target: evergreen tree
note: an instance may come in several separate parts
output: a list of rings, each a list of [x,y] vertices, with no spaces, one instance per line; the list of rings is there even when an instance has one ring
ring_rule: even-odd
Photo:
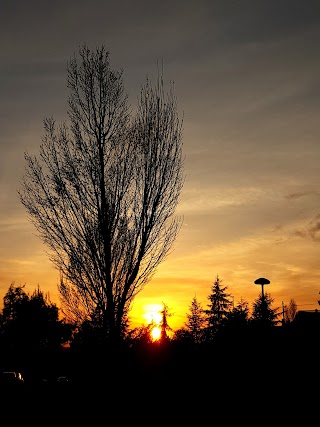
[[[260,327],[269,327],[278,325],[280,322],[279,317],[281,314],[279,307],[275,308],[272,308],[272,304],[274,301],[270,294],[266,293],[264,294],[260,293],[260,294],[253,304],[253,308],[251,318],[250,320],[252,325]]]
[[[221,330],[226,321],[228,313],[229,313],[233,304],[232,300],[230,298],[231,294],[230,294],[225,291],[229,288],[226,286],[222,286],[222,281],[217,274],[217,276],[211,288],[211,292],[208,297],[210,304],[208,304],[208,309],[204,311],[206,316],[207,322],[207,326],[206,330],[209,340],[213,338],[217,335],[217,332]]]
[[[173,337],[172,339],[175,343],[182,344],[192,344],[193,346],[194,342],[192,336],[189,330],[184,326],[174,331]]]
[[[59,320],[59,314],[57,306],[50,302],[49,295],[44,295],[39,287],[30,297],[24,290],[24,286],[16,286],[12,282],[3,300],[3,307],[0,324],[2,343],[6,349],[16,352],[26,352],[30,353],[45,350],[59,349],[61,345],[70,341],[72,334],[72,325],[66,324],[63,320]]]
[[[9,287],[9,288],[3,299],[3,309],[1,317],[1,323],[2,327],[4,327],[17,319],[20,306],[25,302],[29,300],[29,297],[24,290],[24,286],[15,286],[14,281]]]
[[[245,300],[241,298],[238,304],[228,313],[227,314],[227,324],[229,329],[237,330],[245,328],[248,324],[249,320],[249,303]]]
[[[172,330],[168,323],[168,316],[169,318],[172,314],[169,311],[169,309],[167,305],[165,304],[163,304],[163,308],[161,311],[161,316],[162,316],[160,324],[161,333],[159,341],[159,343],[164,343],[168,341],[169,340],[169,336],[167,332]]]
[[[126,335],[126,339],[129,344],[131,347],[137,345],[148,345],[153,343],[152,336],[152,331],[155,326],[156,325],[154,321],[153,321],[148,324],[149,325],[144,325],[128,330],[127,334]]]
[[[205,314],[201,304],[195,296],[191,301],[190,308],[189,306],[190,311],[187,315],[187,322],[185,322],[185,326],[187,334],[189,334],[195,344],[200,344],[203,339],[203,332],[205,325]]]

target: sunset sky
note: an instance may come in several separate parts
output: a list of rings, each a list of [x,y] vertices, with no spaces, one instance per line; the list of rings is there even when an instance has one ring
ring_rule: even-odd
[[[176,214],[185,218],[172,252],[134,302],[131,314],[133,325],[147,323],[143,315],[152,309],[148,305],[165,303],[172,314],[168,322],[173,329],[183,326],[193,296],[206,308],[213,281],[218,275],[237,304],[242,297],[252,305],[262,288],[253,283],[259,277],[269,278],[270,284],[265,287],[279,309],[293,298],[301,311],[319,308],[320,272],[320,6],[318,1],[306,0],[193,0],[138,0],[132,1],[84,0],[0,0],[0,187],[0,308],[10,284],[25,285],[25,290],[31,293],[39,286],[59,305],[57,286],[59,275],[48,261],[43,244],[37,237],[17,194],[24,171],[24,151],[37,154],[43,133],[43,118],[52,116],[59,121],[66,118],[67,105],[66,66],[69,59],[84,42],[93,48],[104,44],[110,52],[111,67],[124,69],[124,84],[134,105],[146,75],[155,76],[158,61],[163,61],[165,80],[174,82],[180,112],[184,117],[183,136],[186,180]]]

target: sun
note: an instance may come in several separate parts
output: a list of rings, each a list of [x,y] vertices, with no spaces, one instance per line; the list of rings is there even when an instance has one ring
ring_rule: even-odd
[[[159,340],[159,339],[161,335],[161,329],[157,326],[153,328],[151,332],[151,336],[153,341],[155,341]]]
[[[143,316],[146,320],[148,324],[148,325],[152,325],[152,328],[150,334],[153,341],[157,341],[161,336],[161,328],[160,328],[162,317],[161,310],[162,312],[163,306],[160,304],[149,304],[144,306],[144,310],[145,312]]]
[[[144,306],[144,314],[143,316],[146,320],[148,324],[153,323],[157,324],[156,325],[160,324],[162,316],[161,314],[161,310],[163,309],[162,305],[158,304],[149,304]]]

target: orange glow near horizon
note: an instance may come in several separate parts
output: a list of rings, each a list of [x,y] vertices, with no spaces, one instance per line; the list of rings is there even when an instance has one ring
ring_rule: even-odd
[[[265,291],[269,293],[274,299],[273,307],[281,310],[282,304],[287,305],[292,297],[295,301],[299,310],[312,310],[319,309],[319,284],[320,272],[315,269],[311,269],[308,274],[303,271],[293,277],[287,272],[288,278],[278,272],[272,272],[261,269],[249,271],[238,268],[232,270],[223,266],[222,261],[214,271],[207,271],[204,262],[200,263],[201,271],[197,270],[197,266],[185,276],[186,272],[180,270],[179,260],[173,264],[170,257],[159,269],[157,274],[136,298],[129,314],[131,329],[152,323],[158,328],[161,321],[162,300],[167,305],[172,316],[168,318],[169,325],[174,331],[184,326],[192,299],[195,295],[203,308],[207,308],[208,300],[212,284],[217,273],[222,280],[222,284],[227,286],[227,292],[233,295],[235,307],[242,298],[248,301],[251,310],[253,301],[257,298],[262,288],[253,282],[259,277],[267,277],[271,283],[265,287]],[[49,262],[43,257],[33,264],[32,269],[28,270],[23,269],[12,273],[10,267],[7,274],[0,276],[2,284],[0,291],[0,311],[3,307],[3,298],[8,290],[11,283],[14,282],[16,286],[25,285],[24,291],[31,294],[36,290],[39,284],[41,291],[50,293],[50,299],[59,309],[61,305],[56,285],[58,281],[57,275]],[[266,251],[266,258],[270,256],[270,251]],[[184,265],[190,265],[190,261]]]

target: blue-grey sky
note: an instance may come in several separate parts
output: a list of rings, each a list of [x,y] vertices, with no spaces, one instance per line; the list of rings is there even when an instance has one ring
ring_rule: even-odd
[[[132,314],[137,323],[147,304],[166,303],[173,312],[172,325],[181,325],[194,295],[206,306],[212,283],[218,274],[237,303],[242,297],[251,304],[260,290],[253,282],[259,277],[267,277],[271,282],[267,290],[275,300],[275,306],[287,305],[292,297],[301,309],[317,309],[320,286],[319,260],[320,252],[320,54],[320,6],[318,1],[276,0],[244,0],[150,1],[54,0],[0,0],[0,258],[0,302],[12,282],[23,284],[32,293],[38,286],[57,301],[58,274],[50,264],[17,196],[20,181],[24,171],[24,151],[37,153],[43,132],[43,117],[53,116],[59,121],[66,118],[67,104],[66,63],[84,42],[91,48],[104,44],[110,52],[111,66],[124,69],[124,83],[133,104],[147,75],[155,75],[158,61],[163,62],[165,78],[174,82],[180,112],[184,117],[184,147],[186,180],[177,212],[184,217],[184,224],[172,252],[134,303]]]

